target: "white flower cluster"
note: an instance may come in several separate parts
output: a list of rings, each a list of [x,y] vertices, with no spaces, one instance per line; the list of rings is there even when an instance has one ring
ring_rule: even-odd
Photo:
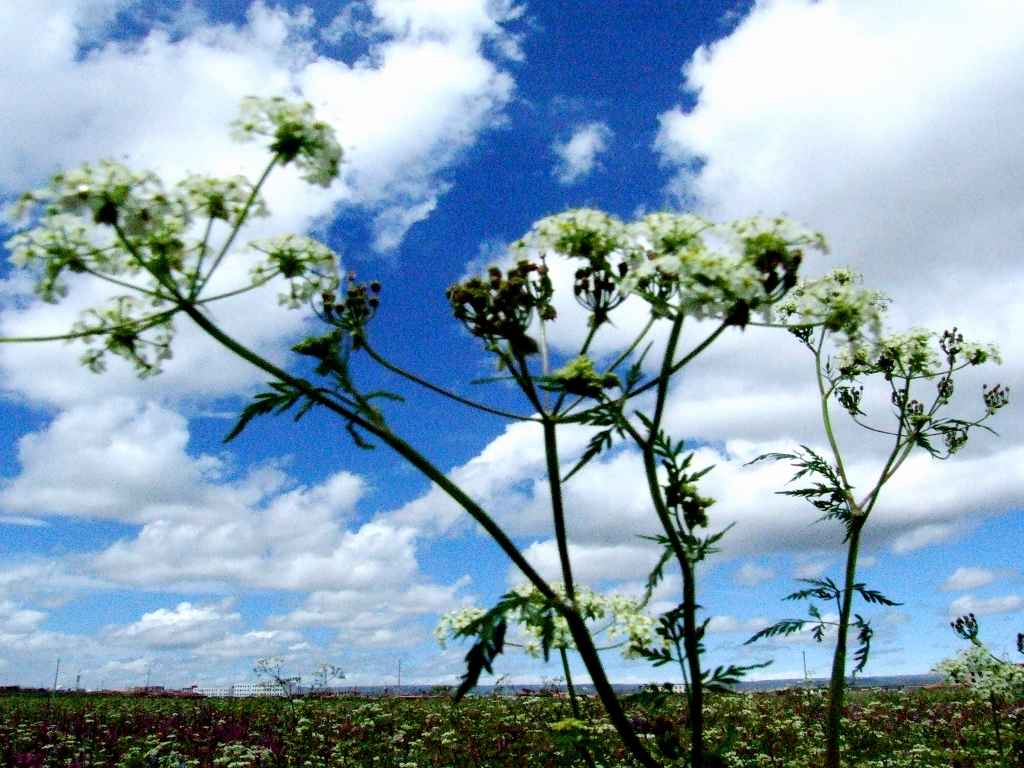
[[[333,129],[325,123],[315,119],[312,104],[291,102],[281,97],[268,98],[246,97],[242,103],[240,116],[232,125],[234,138],[243,142],[252,140],[256,135],[271,138],[270,150],[281,157],[283,164],[292,162],[303,171],[302,178],[311,183],[327,188],[337,176],[343,152],[335,137]]]
[[[455,637],[472,623],[485,615],[486,611],[478,607],[467,607],[443,614],[433,633],[441,648],[446,648],[448,640]]]
[[[280,275],[289,281],[289,292],[279,294],[279,303],[293,309],[297,308],[314,296],[324,292],[336,290],[339,280],[336,254],[324,244],[305,236],[285,235],[261,241],[255,241],[249,244],[252,248],[265,254],[267,258],[262,260],[251,269],[250,274],[253,285],[265,283],[275,275]]]
[[[94,373],[100,373],[106,370],[106,356],[108,352],[123,358],[133,365],[141,379],[159,373],[162,362],[172,358],[171,344],[175,333],[170,315],[153,317],[152,313],[153,307],[151,302],[144,302],[134,296],[118,296],[113,298],[107,307],[89,309],[82,313],[81,319],[73,324],[71,332],[88,334],[83,339],[88,347],[81,357],[81,362]]]
[[[882,319],[887,303],[886,297],[880,292],[861,287],[862,277],[851,269],[839,268],[818,279],[800,282],[776,308],[777,312],[786,323],[792,325],[822,325],[827,329],[844,337],[847,343],[845,354],[853,355],[861,348],[866,335],[876,338],[880,335]]]
[[[669,277],[674,283],[682,308],[697,317],[720,317],[729,313],[738,302],[759,310],[768,320],[771,316],[770,288],[766,286],[766,270],[774,267],[762,262],[766,253],[793,258],[797,250],[808,248],[826,251],[824,236],[785,218],[754,217],[718,224],[691,214],[655,213],[630,226],[634,247],[630,252],[630,270],[622,282],[627,290],[635,289],[648,279]]]
[[[554,252],[567,256],[587,259],[597,256],[607,259],[614,254],[621,260],[631,245],[627,228],[620,220],[602,211],[591,209],[572,209],[565,212],[538,220],[524,237],[512,244],[511,249],[517,252],[537,251],[541,253]]]
[[[190,216],[198,214],[206,218],[223,220],[230,223],[237,222],[242,215],[264,217],[268,215],[268,210],[262,197],[254,194],[253,186],[249,180],[243,176],[220,178],[191,174],[177,185],[178,193]]]
[[[949,363],[946,353],[940,349],[936,333],[927,329],[915,328],[908,331],[877,337],[870,346],[861,345],[841,350],[835,359],[838,368],[853,373],[876,366],[883,366],[895,376],[902,378],[939,376],[947,371]],[[975,365],[989,361],[1001,363],[999,351],[995,345],[961,341],[956,346],[952,361],[953,366]]]
[[[613,647],[621,647],[623,656],[627,658],[637,657],[637,648],[647,648],[656,642],[656,621],[644,612],[644,602],[621,595],[603,595],[581,585],[575,589],[577,610],[591,626],[595,634],[605,633]],[[452,638],[486,613],[482,608],[467,607],[444,614],[433,632],[442,648]],[[540,624],[535,623],[527,609],[515,617],[526,637],[520,644],[528,655],[538,657],[542,654],[544,629]],[[561,615],[554,615],[550,648],[556,649],[575,649],[567,621]],[[543,595],[530,584],[521,584],[512,590],[538,607],[547,603]],[[552,587],[561,600],[566,600],[565,585],[557,584]]]
[[[718,224],[692,214],[655,213],[629,224],[598,210],[576,209],[539,220],[528,234],[512,245],[512,251],[550,253],[597,262],[617,275],[619,292],[646,295],[651,280],[670,287],[680,309],[699,317],[725,316],[740,302],[767,315],[770,310],[766,275],[777,266],[765,264],[765,253],[774,253],[791,258],[799,248],[826,249],[823,236],[786,219],[757,217]]]
[[[943,675],[952,682],[967,686],[984,697],[995,696],[999,698],[1013,700],[1024,698],[1024,666],[1005,661],[993,656],[983,644],[975,644],[952,657],[942,661],[935,667],[935,671]]]

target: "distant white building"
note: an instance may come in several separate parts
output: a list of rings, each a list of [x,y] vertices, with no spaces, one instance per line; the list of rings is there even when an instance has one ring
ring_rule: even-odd
[[[197,694],[210,697],[279,697],[287,695],[286,689],[281,685],[275,682],[262,681],[255,683],[241,683],[228,686],[192,686],[192,690]]]

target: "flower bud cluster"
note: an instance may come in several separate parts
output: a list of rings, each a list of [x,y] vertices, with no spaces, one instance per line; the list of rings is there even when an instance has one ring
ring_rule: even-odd
[[[243,142],[252,140],[256,135],[271,138],[270,150],[278,156],[283,164],[294,163],[302,172],[302,179],[327,188],[338,175],[343,152],[335,137],[333,129],[325,123],[315,119],[312,105],[307,102],[302,103],[290,102],[281,97],[268,98],[248,97],[243,100],[240,117],[232,124],[234,138]]]
[[[296,309],[316,295],[334,291],[338,285],[337,256],[331,249],[319,242],[304,236],[287,235],[250,243],[250,247],[266,255],[266,259],[260,261],[250,271],[251,282],[255,285],[261,284],[279,274],[289,281],[289,291],[279,295],[279,303]]]
[[[839,386],[836,390],[836,396],[842,406],[852,417],[861,414],[860,406],[863,398],[864,390],[864,386]]]
[[[599,398],[603,390],[621,386],[620,381],[614,373],[599,374],[594,367],[593,361],[587,355],[581,355],[571,360],[564,366],[547,377],[543,388],[553,391],[563,391],[569,394],[585,397]]]
[[[344,296],[339,300],[334,291],[325,291],[321,294],[323,319],[330,323],[353,333],[360,332],[376,313],[380,305],[381,283],[376,280],[366,283],[357,283],[355,272],[348,272]]]
[[[997,384],[991,387],[987,385],[983,385],[983,399],[987,414],[991,415],[1008,404],[1009,400],[1009,388]]]
[[[509,343],[514,354],[527,355],[536,353],[539,349],[536,342],[526,334],[534,312],[543,320],[553,320],[556,314],[551,302],[553,290],[546,266],[522,259],[504,275],[499,267],[490,267],[486,279],[474,277],[450,287],[446,293],[455,317],[462,322],[473,335],[482,338],[491,345],[502,339]]]

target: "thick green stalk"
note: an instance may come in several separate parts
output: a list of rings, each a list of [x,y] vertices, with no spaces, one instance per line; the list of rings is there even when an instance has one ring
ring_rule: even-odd
[[[467,512],[492,538],[524,575],[562,614],[569,626],[570,632],[605,710],[628,750],[644,768],[660,768],[636,734],[607,677],[585,623],[572,606],[565,605],[494,520],[456,484],[414,448],[389,430],[365,419],[328,398],[305,380],[293,376],[241,344],[225,333],[190,303],[182,301],[181,308],[201,329],[238,356],[284,383],[294,387],[318,403],[379,438],[438,486]]]
[[[829,691],[829,703],[826,722],[826,768],[840,768],[841,760],[840,751],[841,720],[844,701],[847,643],[848,632],[856,573],[860,534],[866,519],[862,517],[853,517],[851,522],[840,614]]]
[[[543,424],[545,451],[552,509],[553,520],[562,576],[565,585],[566,595],[571,605],[575,608],[576,603],[574,582],[569,554],[561,486],[561,475],[557,451],[556,424],[545,416]]]

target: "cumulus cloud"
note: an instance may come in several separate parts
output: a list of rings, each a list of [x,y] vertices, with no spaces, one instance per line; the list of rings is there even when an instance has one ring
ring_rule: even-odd
[[[978,598],[972,595],[965,595],[954,600],[950,603],[948,614],[951,618],[970,613],[980,616],[992,615],[1019,611],[1024,605],[1024,598],[1016,594],[1007,595],[988,598]]]
[[[957,591],[974,589],[991,583],[996,579],[995,571],[985,568],[960,566],[944,582],[942,586],[943,591]]]
[[[575,127],[570,138],[564,141],[556,141],[551,147],[558,160],[553,172],[557,180],[564,185],[570,185],[589,175],[596,168],[598,155],[607,150],[613,134],[607,124],[602,122],[589,122]]]
[[[775,577],[775,571],[771,568],[759,565],[753,562],[745,562],[737,571],[734,575],[734,581],[741,586],[755,587],[768,581]]]
[[[139,620],[126,626],[109,630],[108,639],[115,643],[121,642],[135,644],[148,648],[160,649],[173,648],[192,648],[210,640],[223,636],[227,628],[240,622],[242,616],[234,609],[234,600],[228,599],[215,604],[195,605],[189,602],[181,602],[173,609],[162,608],[143,614]]]
[[[242,235],[247,239],[309,230],[342,208],[369,212],[377,250],[390,251],[399,245],[409,227],[427,217],[450,186],[445,174],[484,132],[501,123],[515,87],[512,78],[487,53],[489,42],[506,39],[505,25],[520,14],[513,5],[471,0],[443,9],[427,4],[379,2],[367,6],[379,31],[365,55],[350,63],[315,53],[311,13],[253,4],[243,25],[195,23],[179,38],[158,27],[130,43],[101,40],[82,48],[97,23],[112,18],[117,2],[40,4],[19,0],[0,9],[0,107],[5,113],[7,143],[0,153],[0,195],[9,196],[40,184],[48,173],[106,156],[156,171],[172,182],[191,172],[258,175],[268,159],[260,146],[231,143],[226,132],[244,95],[284,95],[308,100],[337,131],[345,151],[342,178],[326,190],[304,184],[290,167],[272,175],[263,191],[274,217],[252,224]],[[168,362],[164,375],[140,386],[129,366],[114,360],[101,391],[175,397],[223,395],[254,384],[260,377],[242,361],[226,361],[215,344],[186,321],[180,323],[175,359]],[[84,371],[68,370],[68,350],[59,345],[6,345],[0,352],[3,387],[30,399],[63,405],[98,397],[99,381]],[[214,318],[239,340],[273,360],[283,360],[287,340],[297,334],[307,314],[277,307],[277,288],[269,286],[216,307]],[[81,312],[110,298],[113,289],[90,280],[72,279],[68,298],[58,308],[27,302],[24,295],[0,308],[0,332],[6,337],[65,333]],[[255,256],[237,248],[209,289],[216,291],[245,285]],[[41,28],[51,31],[28,53],[21,43]],[[26,90],[24,83],[46,84]]]
[[[113,399],[100,406],[66,410],[42,431],[23,437],[18,448],[22,469],[0,492],[0,504],[7,509],[41,516],[115,520],[139,527],[136,533],[90,555],[86,573],[106,582],[168,588],[188,586],[208,589],[227,584],[283,589],[372,589],[384,586],[397,589],[418,575],[415,529],[381,520],[355,523],[356,506],[367,490],[363,479],[342,470],[313,485],[299,485],[278,465],[255,466],[240,477],[231,476],[219,459],[207,455],[191,456],[187,451],[189,432],[183,417],[157,404]]]

